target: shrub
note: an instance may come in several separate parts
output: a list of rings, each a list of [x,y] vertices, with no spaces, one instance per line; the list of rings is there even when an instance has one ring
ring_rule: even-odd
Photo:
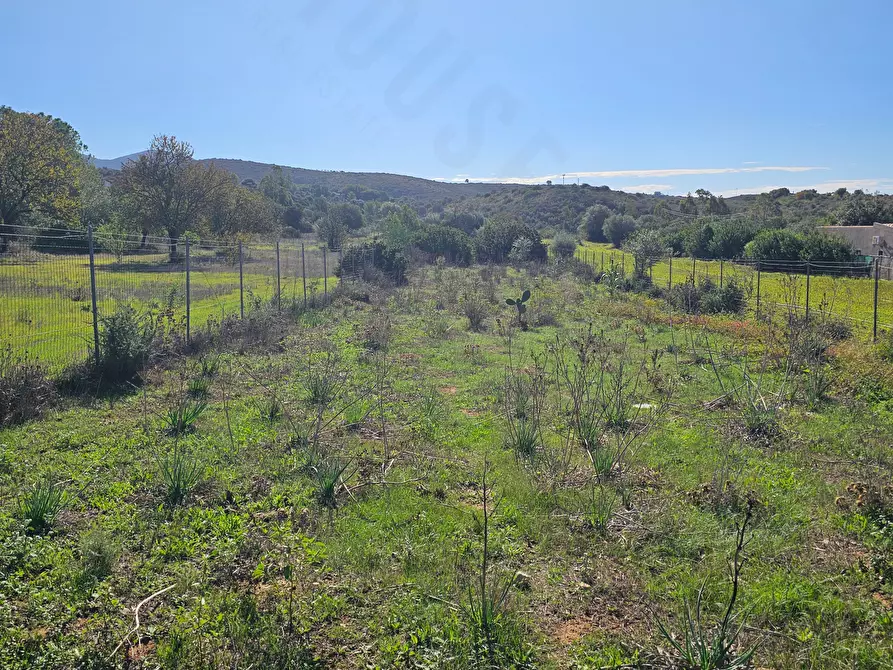
[[[462,298],[462,310],[469,323],[469,330],[476,332],[483,331],[488,314],[487,304],[482,295],[476,291],[466,291]]]
[[[528,260],[545,261],[547,257],[546,248],[538,232],[529,226],[515,219],[507,217],[502,217],[488,220],[477,232],[475,240],[478,261],[482,263],[493,262],[502,263],[509,259],[510,254],[517,240],[522,239],[529,243]]]
[[[575,254],[578,243],[577,239],[570,235],[565,233],[559,233],[554,236],[551,247],[556,257],[561,258],[572,258]]]
[[[604,237],[615,246],[619,248],[623,243],[636,229],[636,221],[631,215],[611,215],[605,221],[603,228]]]
[[[585,240],[593,242],[605,242],[604,225],[606,220],[612,213],[610,209],[603,205],[593,205],[586,210],[582,215],[579,230],[580,236]]]
[[[11,348],[0,349],[0,427],[20,423],[40,416],[46,407],[51,403],[55,396],[54,384],[48,379],[40,366],[30,362],[25,358],[14,354]]]
[[[65,497],[63,489],[56,483],[49,481],[43,481],[34,486],[30,493],[23,498],[20,504],[20,515],[25,520],[28,532],[37,534],[48,530],[53,524],[58,514],[64,506]]]
[[[383,277],[394,284],[401,285],[406,283],[406,273],[408,269],[408,261],[404,253],[380,240],[374,240],[356,245],[349,245],[343,250],[341,262],[335,272],[336,277],[342,277],[348,269],[359,272],[362,279],[373,283],[380,282]]]
[[[460,229],[447,226],[434,225],[425,227],[414,236],[413,245],[433,258],[443,257],[447,263],[460,266],[470,265],[473,261],[473,246],[472,239]]]
[[[132,305],[120,305],[112,315],[101,319],[100,330],[98,372],[106,380],[112,382],[128,381],[134,378],[151,356],[155,334],[155,328],[150,314],[138,312]]]
[[[721,288],[708,278],[697,284],[690,280],[682,284],[674,286],[666,292],[666,298],[673,306],[682,311],[692,314],[740,313],[745,304],[743,289],[733,280],[729,280]]]

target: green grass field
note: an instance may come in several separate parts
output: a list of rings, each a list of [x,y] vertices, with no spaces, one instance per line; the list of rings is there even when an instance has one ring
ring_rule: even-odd
[[[129,394],[62,400],[43,419],[0,430],[0,668],[681,668],[658,624],[678,637],[684,629],[684,607],[702,593],[702,624],[712,634],[726,609],[736,528],[750,512],[734,629],[741,632],[731,656],[756,645],[751,667],[828,670],[889,668],[893,652],[893,505],[889,445],[893,439],[893,376],[880,351],[854,340],[834,343],[809,370],[796,362],[794,339],[761,321],[675,315],[660,301],[609,291],[568,276],[488,268],[426,269],[398,290],[371,290],[371,301],[346,285],[327,308],[277,316],[258,308],[260,327],[193,358],[174,358],[147,372],[146,386]],[[576,429],[569,385],[583,350],[595,355],[584,406],[604,414],[586,443]],[[48,481],[64,493],[58,515],[40,531],[25,526],[26,496]],[[168,411],[200,397],[208,404],[189,431],[176,436],[165,421]],[[518,314],[503,301],[530,289],[525,330],[511,327]],[[481,332],[470,332],[466,315],[477,310],[484,320]]]
[[[54,370],[85,359],[93,343],[93,323],[89,261],[86,255],[29,254],[27,258],[13,257],[0,262],[0,297],[5,307],[0,313],[0,345],[10,346],[18,353],[25,353]],[[192,264],[190,321],[196,332],[212,321],[239,314],[243,300],[247,313],[272,299],[276,292],[276,264],[274,247],[261,248],[246,253],[243,275],[244,295],[240,294],[240,279],[236,259],[224,260],[200,251],[194,255]],[[125,256],[122,263],[110,255],[100,254],[96,256],[97,311],[100,317],[111,314],[120,303],[132,304],[139,309],[168,313],[173,321],[182,321],[186,314],[186,276],[184,263],[170,264],[165,253]],[[290,249],[280,255],[281,302],[285,306],[304,299],[304,282],[301,272],[300,252]],[[335,254],[329,255],[328,280],[324,279],[321,250],[314,248],[306,251],[307,296],[333,289],[339,280],[332,275],[338,262]]]
[[[833,277],[828,275],[813,275],[810,279],[809,304],[811,310],[831,310],[837,317],[849,320],[861,335],[871,335],[874,313],[874,280],[870,278]],[[694,271],[699,281],[706,276],[718,283],[722,274],[724,280],[732,278],[745,288],[750,309],[756,309],[757,279],[754,267],[725,262],[720,268],[720,262],[698,260],[693,263],[691,258],[674,258],[672,264],[672,286],[687,281]],[[802,312],[806,310],[806,275],[790,276],[784,273],[762,272],[759,286],[761,303],[774,303],[778,306],[796,302]],[[584,242],[576,254],[599,269],[615,266],[631,274],[634,263],[632,255],[608,244]],[[893,281],[883,280],[879,282],[878,301],[878,324],[881,329],[893,328]],[[655,264],[651,271],[654,283],[662,287],[671,286],[670,263],[665,260]]]

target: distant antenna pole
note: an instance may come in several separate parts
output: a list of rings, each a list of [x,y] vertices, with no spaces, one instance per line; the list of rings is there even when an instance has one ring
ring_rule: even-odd
[[[565,185],[565,173],[563,173],[562,176],[562,185]]]

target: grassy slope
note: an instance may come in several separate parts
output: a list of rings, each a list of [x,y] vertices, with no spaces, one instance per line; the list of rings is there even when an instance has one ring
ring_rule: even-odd
[[[702,405],[722,395],[713,373],[686,343],[701,333],[670,324],[663,306],[565,282],[509,276],[496,289],[504,297],[532,288],[531,319],[555,314],[561,326],[576,329],[592,320],[615,341],[658,353],[660,374],[681,384],[668,416],[631,457],[621,482],[630,496],[602,535],[588,528],[584,461],[577,458],[578,475],[554,488],[545,465],[520,464],[506,449],[499,401],[507,357],[505,340],[494,332],[467,333],[454,300],[462,283],[481,284],[475,273],[448,271],[438,284],[430,278],[396,294],[384,308],[392,320],[391,364],[385,409],[392,460],[383,463],[382,431],[372,398],[362,397],[344,415],[356,429],[337,421],[323,439],[329,453],[352,458],[348,482],[357,487],[331,516],[318,504],[305,450],[290,442],[291,421],[260,416],[271,395],[281,397],[287,418],[306,412],[306,355],[329,344],[336,346],[350,375],[351,397],[376,378],[374,361],[364,346],[380,329],[382,309],[349,301],[305,314],[279,346],[227,355],[213,384],[209,408],[185,443],[203,463],[202,483],[183,507],[164,507],[157,460],[175,444],[162,430],[159,414],[181,399],[186,380],[197,375],[196,361],[181,361],[153,372],[143,393],[58,410],[40,422],[0,432],[4,456],[0,464],[0,666],[13,667],[121,666],[124,656],[147,667],[222,667],[234,657],[275,667],[256,650],[259,645],[300,667],[463,667],[469,653],[467,621],[446,603],[459,602],[481,556],[479,479],[486,456],[500,503],[490,529],[494,565],[499,573],[527,572],[530,590],[516,590],[503,628],[504,664],[526,658],[535,667],[595,667],[627,662],[659,645],[652,613],[678,623],[679,607],[706,580],[710,620],[719,616],[735,516],[703,500],[704,484],[728,479],[759,502],[744,580],[743,606],[751,612],[747,638],[762,641],[757,661],[768,668],[882,668],[893,653],[889,594],[868,568],[862,517],[834,504],[850,481],[890,474],[886,446],[893,437],[893,417],[883,394],[856,400],[841,381],[833,399],[811,413],[796,404],[783,410],[783,434],[769,442],[741,438],[735,408]],[[23,535],[15,507],[22,491],[45,476],[64,481],[70,500],[50,535]],[[99,526],[120,551],[111,575],[97,582],[82,575],[81,536]],[[515,360],[524,365],[553,342],[559,328],[541,325],[515,338]],[[142,610],[144,639],[105,661],[132,625],[134,604],[170,584],[175,587]],[[747,346],[722,319],[710,319],[714,341],[734,361]],[[853,375],[843,354],[834,361],[839,381]],[[440,313],[425,300],[436,296],[448,308]],[[497,303],[490,314],[510,318]]]

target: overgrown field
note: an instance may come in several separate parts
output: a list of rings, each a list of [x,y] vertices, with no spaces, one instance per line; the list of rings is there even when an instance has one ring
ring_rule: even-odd
[[[189,355],[170,355],[118,390],[62,397],[41,418],[0,431],[0,668],[553,668],[653,667],[890,668],[893,657],[893,460],[893,376],[884,348],[838,338],[843,330],[818,316],[808,324],[784,311],[762,320],[674,314],[664,302],[612,290],[551,266],[547,269],[437,268],[416,270],[407,286],[388,290],[345,282],[327,307],[276,314],[260,305],[244,327]],[[687,643],[705,648],[704,663],[682,662]]]

